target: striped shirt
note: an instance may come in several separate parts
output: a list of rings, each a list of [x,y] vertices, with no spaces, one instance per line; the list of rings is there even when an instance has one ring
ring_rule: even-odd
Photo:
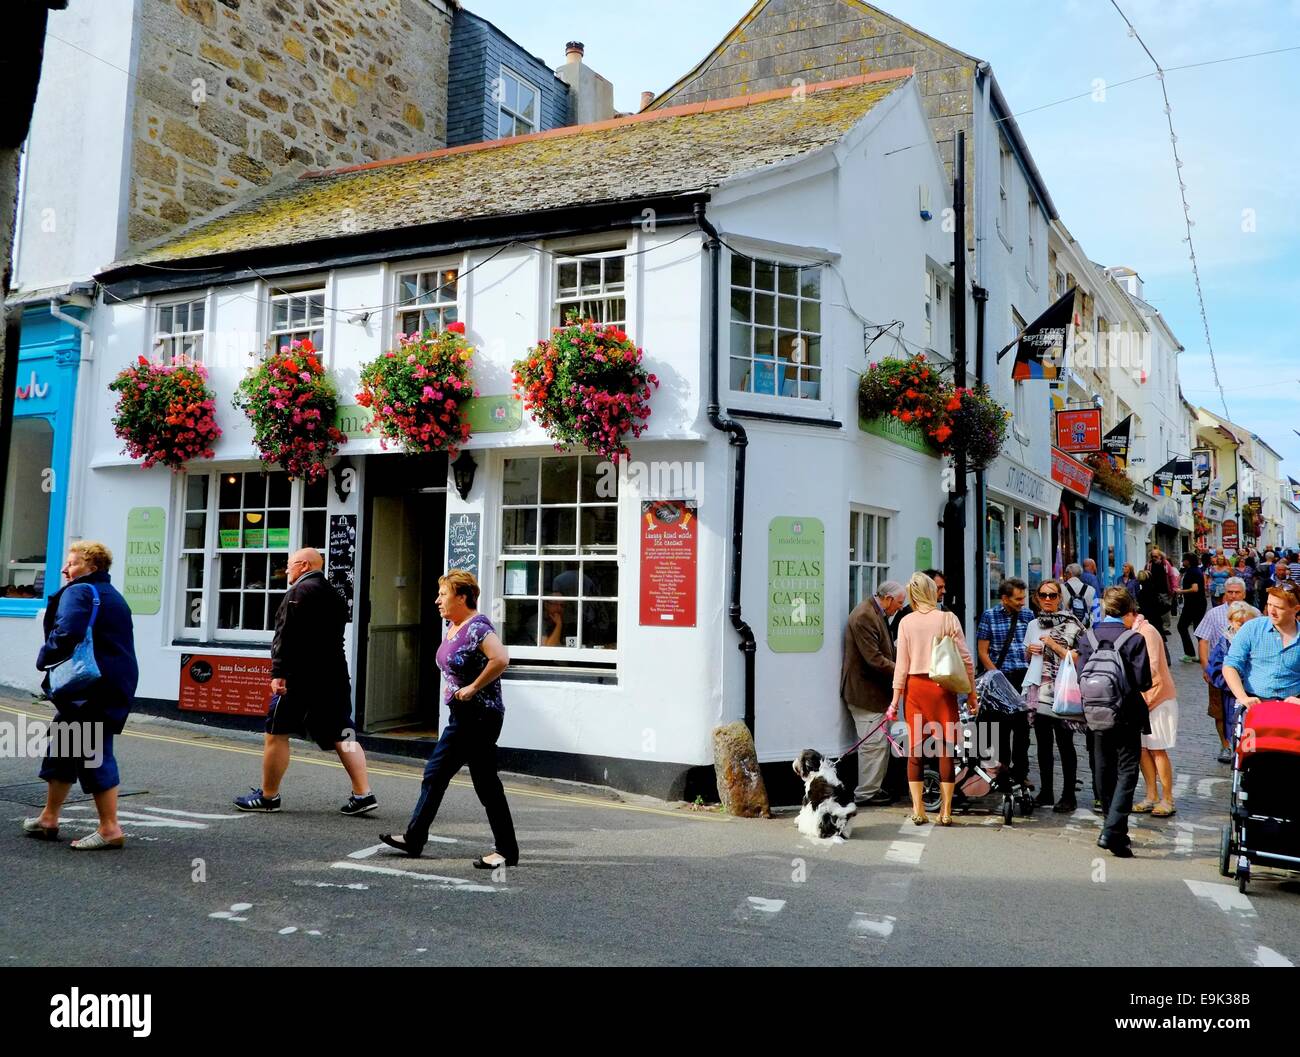
[[[1247,621],[1236,634],[1223,665],[1235,669],[1241,677],[1244,685],[1251,694],[1263,700],[1278,700],[1300,694],[1300,628],[1294,639],[1284,647],[1281,634],[1267,616]]]
[[[988,652],[991,660],[996,662],[1004,647],[1011,631],[1012,615],[1003,604],[983,612],[977,624],[977,641],[989,641]],[[1005,659],[999,669],[1005,673],[1028,669],[1028,657],[1024,642],[1026,630],[1035,617],[1032,611],[1026,608],[1020,611],[1016,624],[1015,636],[1007,649]]]
[[[1208,648],[1211,652],[1226,632],[1228,604],[1223,604],[1211,608],[1205,615],[1194,631],[1195,637],[1206,642]]]

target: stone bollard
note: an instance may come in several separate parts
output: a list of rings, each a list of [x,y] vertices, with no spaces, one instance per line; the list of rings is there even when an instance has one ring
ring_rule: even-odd
[[[746,818],[772,818],[768,798],[757,759],[756,750],[752,735],[744,723],[740,721],[715,729],[713,733],[716,780],[721,804],[728,814]]]

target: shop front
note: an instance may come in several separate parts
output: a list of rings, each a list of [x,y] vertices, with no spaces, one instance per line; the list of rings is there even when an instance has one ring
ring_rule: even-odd
[[[1004,454],[998,457],[986,473],[987,498],[985,514],[986,524],[988,598],[982,601],[984,606],[997,605],[999,584],[1004,578],[1015,577],[1025,580],[1031,590],[1052,572],[1052,521],[1060,506],[1062,486]]]

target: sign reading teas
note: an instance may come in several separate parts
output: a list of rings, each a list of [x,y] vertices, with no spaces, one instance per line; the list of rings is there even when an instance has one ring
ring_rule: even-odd
[[[160,611],[165,537],[165,512],[161,507],[133,508],[128,512],[127,543],[122,593],[132,613],[139,615],[154,615]]]

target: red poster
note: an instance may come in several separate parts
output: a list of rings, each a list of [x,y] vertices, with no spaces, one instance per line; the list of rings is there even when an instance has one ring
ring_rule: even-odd
[[[664,500],[642,502],[640,589],[640,626],[696,627],[697,601],[697,564],[698,520],[696,503],[682,500]]]
[[[1229,550],[1235,550],[1239,547],[1238,524],[1235,519],[1228,519],[1223,522],[1222,533],[1222,544],[1224,549]]]
[[[1100,451],[1102,447],[1101,427],[1102,423],[1102,414],[1100,409],[1056,411],[1057,446],[1062,452],[1083,453]]]
[[[1088,467],[1077,460],[1053,447],[1052,454],[1052,479],[1074,493],[1086,497],[1089,493],[1094,472]]]
[[[257,658],[182,654],[180,664],[179,707],[183,710],[263,716],[269,713],[271,668],[270,658]]]

